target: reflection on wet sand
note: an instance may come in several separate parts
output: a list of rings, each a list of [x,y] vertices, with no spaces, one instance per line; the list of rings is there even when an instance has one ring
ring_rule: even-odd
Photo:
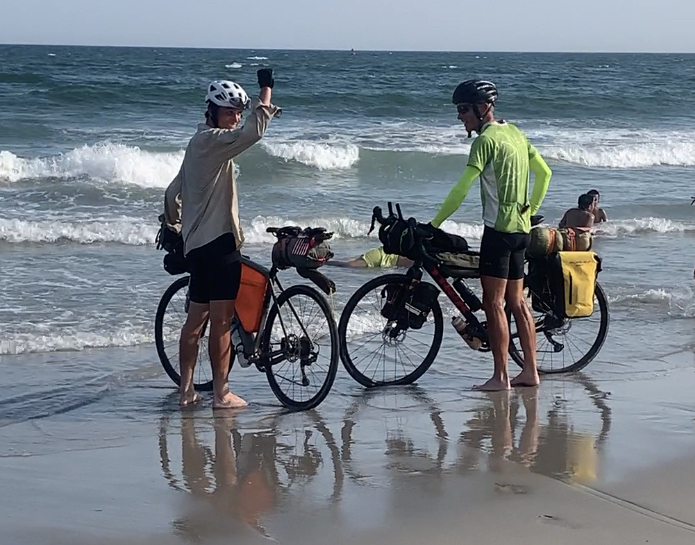
[[[277,502],[278,486],[275,468],[275,444],[272,436],[252,433],[241,435],[237,432],[235,418],[223,412],[215,414],[213,422],[214,445],[207,444],[197,432],[205,421],[191,417],[181,417],[180,462],[181,481],[176,477],[170,456],[170,447],[167,440],[168,420],[160,427],[160,454],[163,472],[169,483],[175,489],[190,492],[195,499],[201,500],[213,508],[209,516],[203,516],[205,510],[195,506],[185,515],[173,522],[175,534],[192,542],[199,542],[204,536],[219,535],[240,529],[240,525],[244,525],[267,537],[267,533],[261,522],[262,515],[273,511]]]
[[[574,378],[582,386],[595,407],[600,423],[594,432],[574,426],[570,412],[560,400],[554,399],[544,404],[543,396],[548,394],[539,388],[522,388],[509,392],[492,392],[487,395],[486,403],[477,408],[474,417],[467,422],[467,428],[461,434],[461,443],[473,449],[464,451],[460,467],[464,470],[478,469],[480,454],[487,451],[490,471],[498,470],[500,460],[509,460],[528,467],[531,471],[570,482],[589,484],[597,479],[599,454],[608,436],[611,420],[611,411],[606,402],[607,394],[603,392],[585,376],[579,374]]]
[[[289,513],[319,517],[328,514],[348,519],[356,498],[366,506],[387,499],[377,491],[420,490],[427,494],[450,485],[450,476],[465,476],[483,472],[504,472],[510,463],[567,482],[590,483],[597,478],[600,449],[608,437],[611,412],[604,393],[581,374],[553,389],[524,388],[509,392],[482,393],[467,401],[465,411],[447,401],[445,410],[419,387],[366,391],[352,398],[339,420],[325,422],[318,411],[270,415],[249,423],[242,413],[237,417],[216,415],[212,420],[196,413],[164,415],[159,433],[161,466],[170,487],[185,492],[197,501],[172,523],[176,534],[190,542],[200,542],[206,536],[241,535],[250,532],[263,539],[275,534],[273,521]],[[502,483],[499,492],[508,492],[511,485]],[[395,496],[396,505],[403,500]]]
[[[316,414],[306,413],[282,416],[295,422],[280,429],[281,416],[272,417],[264,422],[264,428],[241,433],[234,416],[225,411],[215,414],[212,420],[196,417],[195,413],[164,416],[160,423],[159,448],[162,471],[169,485],[176,490],[186,492],[200,502],[187,510],[187,514],[173,522],[175,534],[192,542],[200,542],[201,538],[230,534],[246,533],[249,529],[266,538],[271,537],[261,519],[265,516],[272,515],[282,503],[305,495],[314,497],[319,486],[327,506],[339,500],[342,483],[342,470],[338,461],[339,452],[330,432]],[[327,466],[334,467],[328,483],[318,473]]]
[[[360,458],[374,456],[376,448],[374,439],[367,440],[365,436],[368,430],[370,436],[375,435],[374,430],[382,429],[383,449],[387,468],[409,472],[416,471],[429,474],[443,472],[449,445],[448,437],[442,416],[442,412],[433,399],[417,386],[411,386],[401,390],[365,390],[362,395],[354,399],[345,412],[341,432],[341,460],[346,473],[354,480],[358,482],[369,477],[368,472],[363,473],[356,469],[360,464]],[[415,423],[407,416],[414,406],[420,415],[424,411],[428,417],[429,423]],[[355,436],[354,432],[356,428],[362,432],[362,437]]]

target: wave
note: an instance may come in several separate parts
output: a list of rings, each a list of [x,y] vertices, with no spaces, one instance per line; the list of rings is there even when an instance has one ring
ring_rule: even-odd
[[[93,145],[85,145],[58,156],[28,159],[19,157],[8,151],[0,151],[0,178],[14,182],[27,179],[54,178],[72,178],[87,177],[105,182],[117,182],[133,184],[143,187],[167,187],[180,168],[184,152],[162,153],[144,151],[137,147],[111,143],[104,143]]]
[[[595,229],[595,236],[616,237],[644,233],[667,233],[691,231],[695,230],[695,223],[688,223],[675,221],[663,218],[653,217],[638,218],[627,220],[612,220],[598,225]]]
[[[441,224],[440,228],[448,233],[456,234],[463,237],[467,240],[481,240],[483,235],[484,225],[482,224],[459,223],[451,220],[446,220]]]
[[[225,67],[228,68],[233,69],[237,69],[242,68],[243,65],[239,63],[235,62],[230,64],[225,64]]]
[[[669,289],[663,288],[654,288],[636,293],[615,293],[608,295],[609,304],[617,306],[637,307],[646,305],[650,305],[654,307],[662,307],[666,310],[668,315],[675,318],[691,317],[695,316],[695,295],[690,287],[684,286]]]
[[[620,169],[641,168],[656,166],[695,166],[695,144],[684,142],[660,142],[658,143],[650,143],[614,146],[585,147],[569,146],[564,147],[544,146],[538,146],[543,157],[585,166]]]
[[[138,246],[153,245],[159,226],[155,221],[148,222],[138,218],[123,218],[114,219],[98,219],[82,221],[33,221],[0,219],[0,241],[15,243],[45,243],[70,242],[82,244],[103,243],[115,243]],[[258,216],[250,222],[241,222],[247,244],[273,244],[276,240],[274,236],[266,232],[266,228],[290,225],[324,227],[334,233],[334,238],[360,238],[368,236],[369,223],[348,218],[297,218],[273,216]],[[376,231],[371,236],[376,237]]]
[[[322,170],[347,169],[353,166],[359,159],[359,147],[350,143],[341,144],[308,142],[310,141],[299,141],[286,143],[263,141],[261,146],[271,155],[289,161],[293,161]]]
[[[268,57],[262,56],[251,56],[246,58],[249,60],[268,60]]]
[[[251,222],[250,226],[242,224],[246,243],[255,244],[271,244],[277,240],[273,235],[266,232],[266,227],[278,227],[288,225],[297,225],[301,227],[323,227],[334,234],[333,239],[347,238],[375,238],[377,234],[376,229],[371,235],[367,235],[371,223],[347,218],[304,218],[300,219],[275,216],[257,216]]]
[[[276,240],[274,236],[266,232],[266,227],[275,227],[287,225],[298,225],[302,227],[310,226],[315,227],[323,227],[334,233],[334,239],[377,238],[377,228],[369,235],[370,222],[357,220],[349,218],[304,218],[300,219],[275,216],[258,216],[252,220],[250,227],[242,224],[247,243],[272,243]],[[484,228],[482,224],[458,223],[447,219],[442,225],[442,230],[462,236],[468,240],[481,240]]]
[[[29,221],[17,219],[0,219],[0,241],[12,243],[45,243],[68,242],[81,244],[104,243],[114,243],[138,246],[153,245],[159,226],[155,221],[147,221],[140,218],[119,217],[121,218],[93,219],[78,221],[59,220]],[[274,236],[266,232],[266,227],[276,227],[288,225],[323,227],[334,233],[334,239],[377,238],[377,229],[369,235],[370,222],[344,217],[327,218],[323,217],[257,216],[250,221],[241,221],[246,244],[273,244],[276,240]],[[441,226],[445,231],[462,236],[468,240],[481,240],[483,229],[482,224],[459,223],[448,220]]]
[[[184,155],[184,151],[170,152],[152,152],[143,150],[138,147],[106,142],[94,145],[86,145],[54,157],[22,158],[8,151],[0,151],[0,181],[17,182],[23,180],[37,180],[47,178],[69,179],[74,178],[87,178],[105,183],[131,184],[146,188],[166,188],[177,173]],[[360,153],[357,145],[318,143],[301,141],[284,143],[262,141],[262,148],[270,155],[288,162],[292,161],[322,170],[348,169],[358,161]]]
[[[674,293],[662,288],[658,288],[656,289],[649,289],[645,291],[636,293],[625,293],[608,295],[608,300],[610,304],[618,304],[633,305],[645,303],[659,304],[664,302],[668,303],[674,296]]]
[[[101,243],[116,243],[128,245],[153,245],[159,227],[155,221],[124,216],[113,218],[92,218],[81,220],[60,219],[37,221],[0,218],[0,241],[15,243],[43,243],[70,242],[82,244]],[[241,220],[247,244],[266,244],[275,242],[274,237],[266,232],[266,228],[290,225],[324,227],[334,233],[334,238],[363,238],[368,236],[369,222],[346,217],[257,216],[250,221]],[[650,218],[610,221],[601,225],[596,229],[595,236],[605,238],[615,238],[646,233],[674,233],[695,231],[695,224],[679,222],[662,218]],[[479,223],[456,222],[447,219],[442,226],[443,230],[463,237],[470,241],[479,241],[482,237],[484,226]],[[375,238],[376,230],[370,236]]]
[[[91,220],[78,222],[60,221],[27,221],[16,219],[9,220],[0,218],[0,241],[15,243],[51,243],[63,241],[85,244],[104,242],[111,242],[129,245],[146,245],[153,244],[159,227],[154,222],[148,223],[138,219],[125,217],[118,219]]]
[[[0,355],[14,355],[28,353],[64,351],[78,351],[90,348],[121,347],[135,346],[154,342],[154,335],[151,328],[130,327],[126,328],[116,329],[111,333],[77,332],[71,333],[49,333],[45,335],[37,335],[26,333],[5,336],[0,342]]]

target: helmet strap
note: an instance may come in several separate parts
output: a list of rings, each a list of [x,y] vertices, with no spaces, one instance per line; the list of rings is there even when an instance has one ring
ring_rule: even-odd
[[[481,114],[477,104],[472,104],[472,110],[478,120],[478,128],[474,130],[479,134],[485,122],[484,118]],[[485,103],[488,104],[488,109],[485,115],[488,115],[492,106],[490,103]],[[471,137],[471,133],[469,131],[469,138]]]
[[[480,133],[481,128],[482,130],[483,122],[483,118],[481,115],[477,104],[473,104],[472,107],[473,112],[478,120],[478,126],[476,130],[476,132]]]

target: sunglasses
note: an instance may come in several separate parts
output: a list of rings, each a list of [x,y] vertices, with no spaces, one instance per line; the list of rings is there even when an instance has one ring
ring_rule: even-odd
[[[460,103],[456,105],[457,111],[460,114],[464,115],[468,113],[470,111],[472,111],[472,105],[470,104],[464,103]]]

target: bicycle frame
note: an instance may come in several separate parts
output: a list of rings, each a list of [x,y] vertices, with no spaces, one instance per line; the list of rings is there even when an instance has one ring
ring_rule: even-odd
[[[249,333],[245,331],[235,315],[232,321],[231,330],[237,329],[243,345],[243,354],[250,364],[254,364],[260,372],[265,372],[265,366],[277,364],[285,359],[285,351],[281,349],[268,353],[261,352],[262,334],[266,326],[271,303],[277,303],[278,296],[275,292],[274,284],[281,293],[285,290],[277,276],[278,270],[274,264],[269,270],[246,257],[242,256],[241,262],[264,274],[268,280],[268,285],[264,298],[262,314],[257,333]],[[290,305],[291,310],[300,325],[304,335],[308,335],[304,323],[300,320],[294,307]],[[287,334],[282,314],[278,312],[278,318],[284,333]],[[231,348],[238,354],[236,345]]]
[[[438,286],[464,317],[470,328],[470,333],[479,338],[483,342],[483,346],[479,350],[484,351],[488,351],[488,337],[487,332],[478,318],[463,299],[434,262],[418,259],[414,263],[408,270],[407,275],[412,281],[420,282],[422,277],[422,271],[425,270]]]

